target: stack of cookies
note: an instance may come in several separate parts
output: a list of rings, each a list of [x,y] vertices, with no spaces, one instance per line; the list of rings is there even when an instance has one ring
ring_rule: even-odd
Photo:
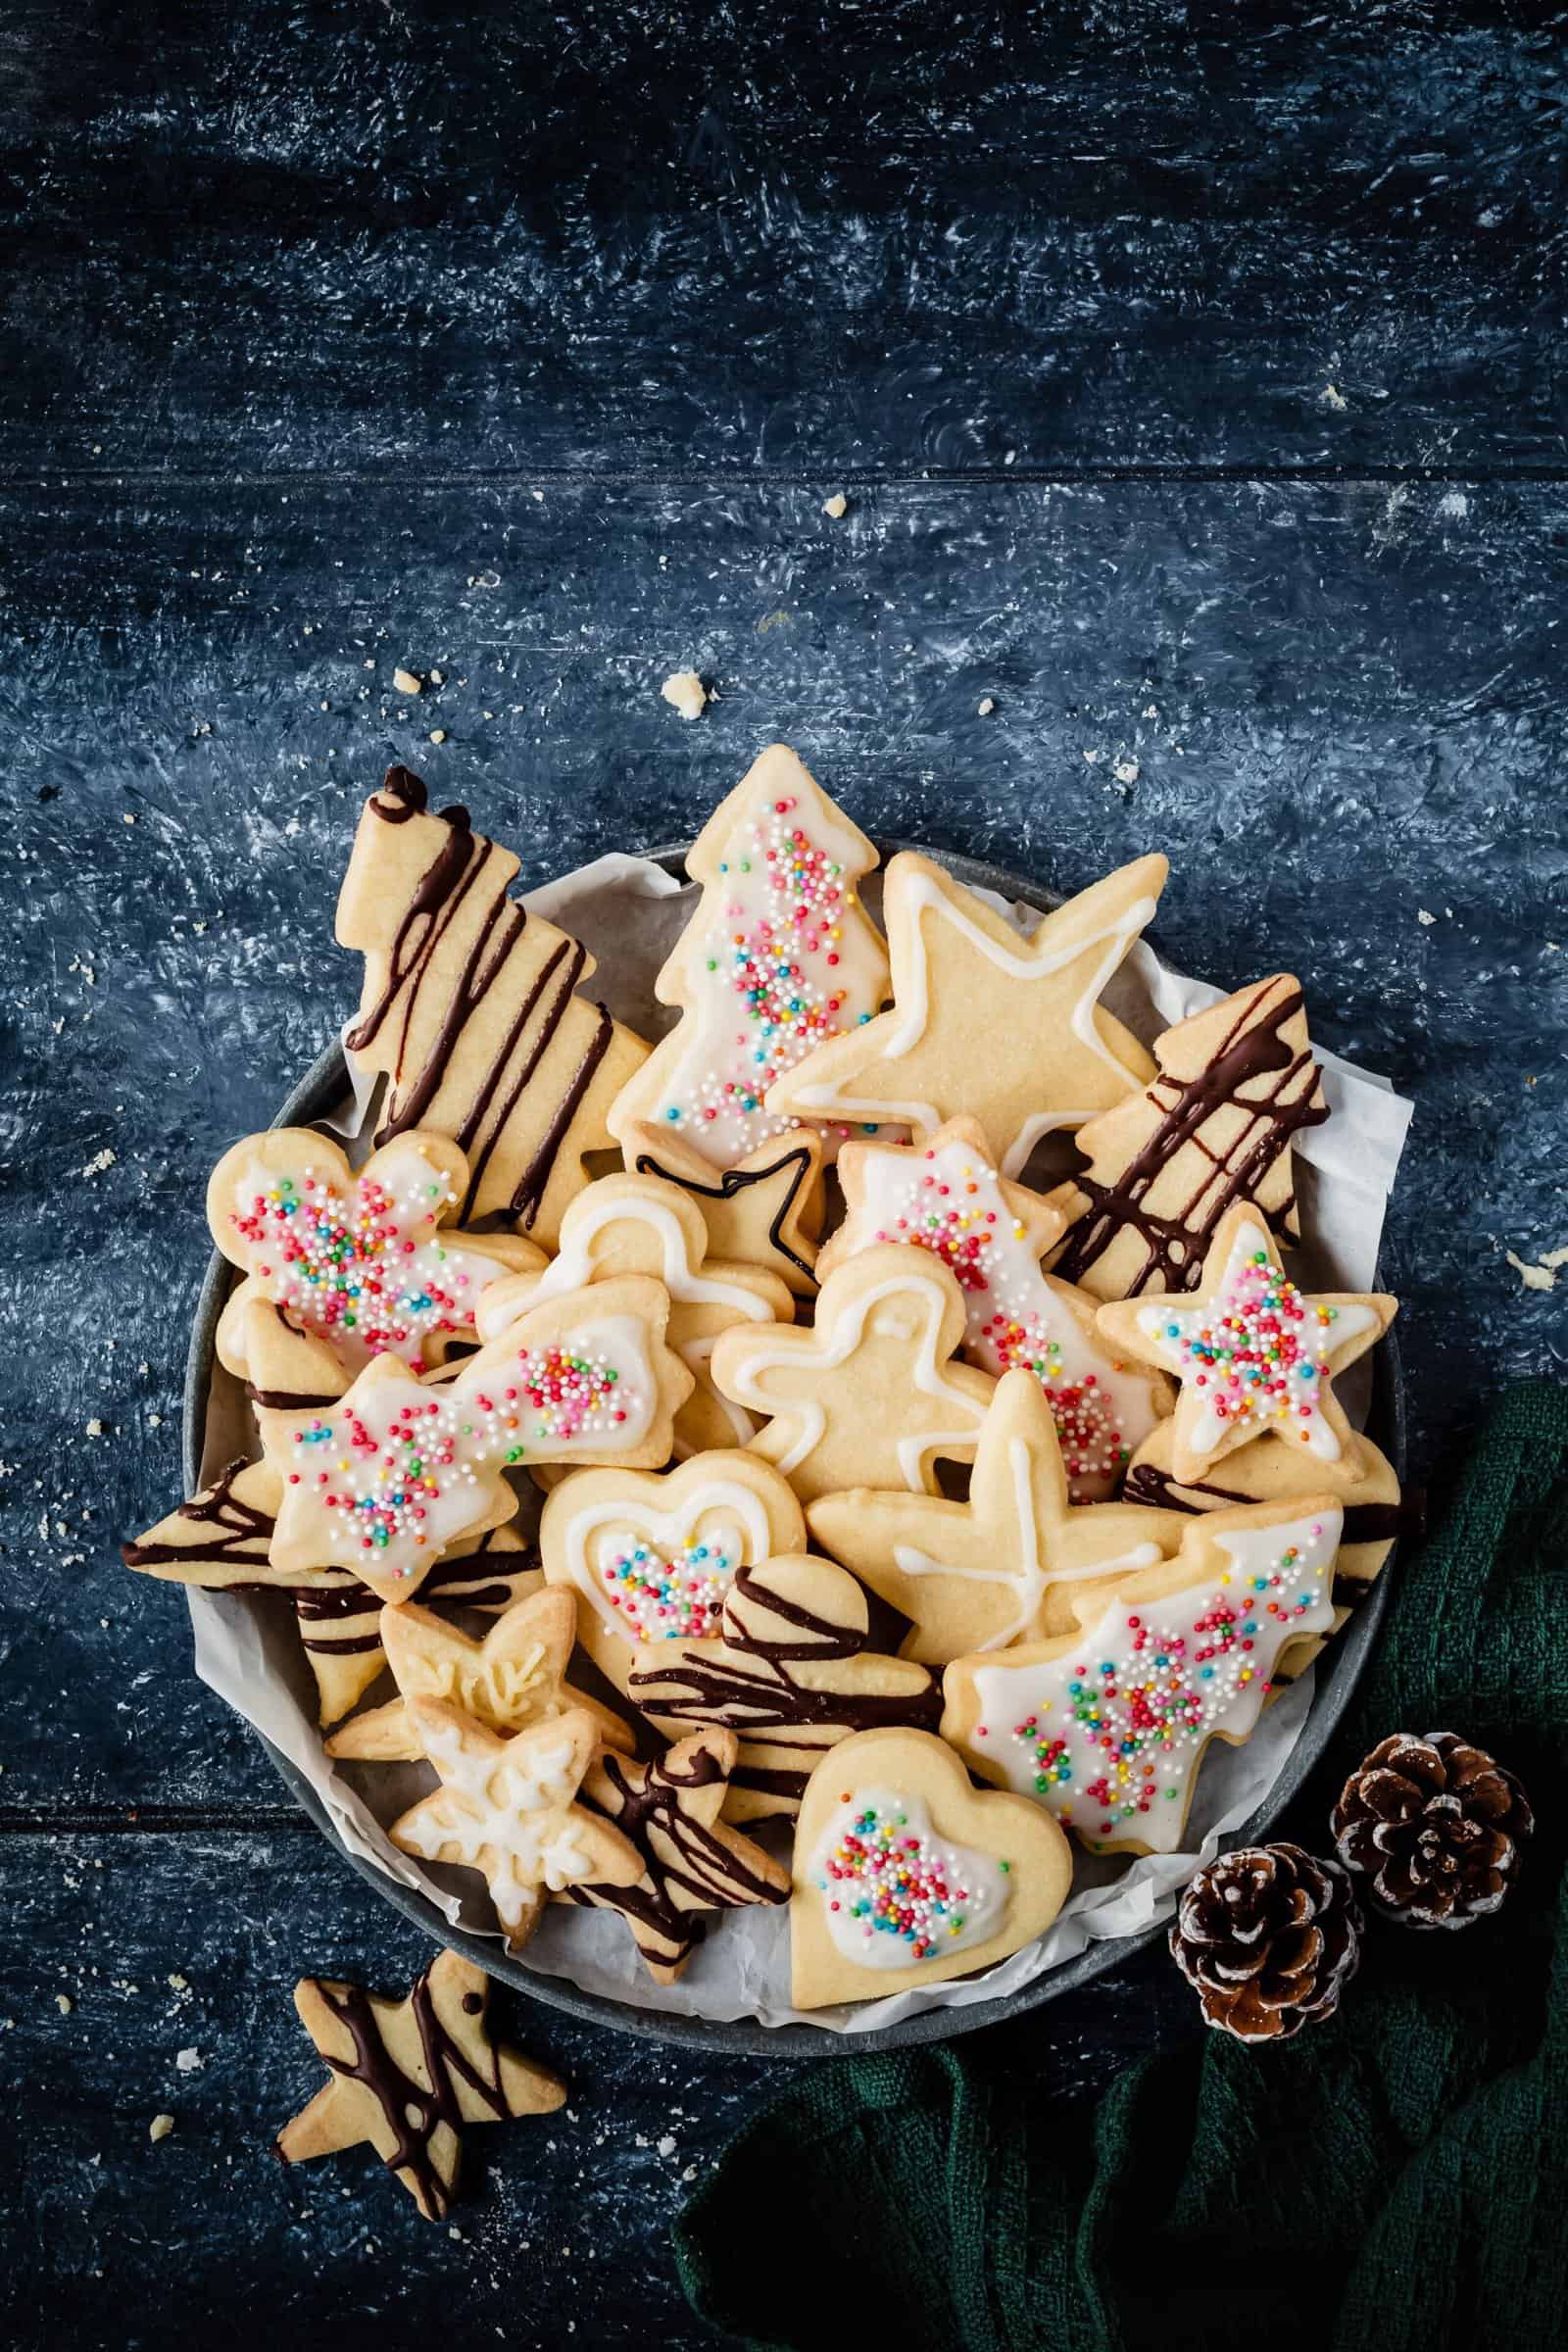
[[[218,1162],[207,1196],[213,1239],[237,1271],[217,1351],[251,1402],[254,1447],[124,1552],[129,1567],[188,1584],[287,1595],[314,1677],[327,1753],[365,1767],[426,1760],[430,1788],[388,1829],[405,1853],[482,1876],[508,1943],[522,1947],[552,1899],[619,1911],[655,1979],[678,1977],[714,1910],[788,1900],[797,2007],[872,1997],[978,1971],[1040,1936],[1070,1891],[1073,1848],[1177,1852],[1208,1741],[1247,1740],[1272,1693],[1329,1640],[1388,1556],[1399,1496],[1389,1462],[1348,1424],[1333,1384],[1392,1321],[1391,1298],[1302,1292],[1282,1257],[1298,1238],[1292,1143],[1329,1115],[1297,980],[1267,976],[1142,1046],[1101,997],[1155,911],[1166,860],[1143,857],[1022,931],[926,857],[901,852],[882,876],[886,943],[860,900],[877,853],[787,749],[773,747],[714,813],[687,858],[701,896],[656,985],[676,1022],[653,1049],[583,993],[595,967],[584,947],[511,896],[518,861],[398,767],[366,805],[338,906],[337,935],[366,964],[347,1056],[377,1099],[368,1157],[305,1128],[250,1136]]]

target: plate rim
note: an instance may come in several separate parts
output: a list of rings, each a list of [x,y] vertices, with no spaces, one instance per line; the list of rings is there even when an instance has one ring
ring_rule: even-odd
[[[520,1993],[584,2022],[654,2041],[723,2055],[797,2061],[873,2054],[955,2038],[1026,2012],[1110,1973],[1168,1933],[1161,1921],[1131,1935],[1098,1941],[1016,1991],[957,2007],[934,2007],[890,2026],[843,2034],[809,2025],[763,2026],[754,2019],[718,2020],[659,2012],[583,1990],[566,1979],[532,1970],[495,1939],[450,1924],[430,1898],[390,1879],[375,1863],[347,1850],[321,1801],[298,1768],[243,1715],[238,1718],[268,1757],[297,1804],[352,1870],[407,1920]],[[1401,1549],[1397,1539],[1367,1598],[1333,1642],[1302,1730],[1278,1777],[1255,1811],[1221,1841],[1226,1851],[1267,1835],[1320,1759],[1348,1705],[1381,1625]],[[229,1288],[230,1267],[215,1249],[200,1287],[187,1353],[182,1403],[181,1451],[186,1493],[197,1492],[218,1319]],[[934,858],[969,888],[991,889],[1023,906],[1048,907],[1061,901],[1041,884],[990,862],[892,837],[875,840],[881,862],[904,848]],[[1402,1487],[1406,1471],[1406,1417],[1403,1376],[1397,1341],[1390,1331],[1375,1351],[1372,1413]],[[318,1119],[349,1084],[341,1041],[334,1038],[290,1092],[269,1125],[275,1128]],[[682,879],[688,843],[663,843],[639,852]]]

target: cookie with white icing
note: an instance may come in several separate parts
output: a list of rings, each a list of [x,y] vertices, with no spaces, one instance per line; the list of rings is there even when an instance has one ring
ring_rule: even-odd
[[[806,1792],[797,1826],[791,1905],[792,1999],[800,2009],[878,1997],[972,1974],[1004,1959],[1044,1933],[1067,1899],[1073,1868],[1068,1841],[1048,1815],[1019,1797],[975,1791],[954,1750],[928,1733],[876,1729],[848,1740],[820,1762]]]
[[[220,1360],[239,1378],[249,1376],[243,1338],[246,1307],[253,1298],[273,1302],[294,1328],[325,1342],[351,1376],[376,1353],[392,1352],[416,1369],[441,1362],[453,1346],[475,1344],[475,1311],[488,1289],[507,1276],[545,1266],[545,1252],[516,1235],[467,1235],[450,1222],[469,1184],[466,1155],[446,1137],[416,1131],[394,1138],[355,1172],[338,1143],[310,1129],[277,1129],[247,1137],[224,1153],[212,1172],[207,1193],[208,1221],[216,1247],[245,1277],[226,1301],[215,1342]]]
[[[1215,1737],[1236,1745],[1250,1735],[1271,1690],[1279,1657],[1293,1639],[1323,1634],[1333,1622],[1334,1570],[1343,1517],[1337,1500],[1321,1495],[1191,1518],[1176,1558],[1111,1585],[1086,1585],[1077,1596],[1078,1629],[1057,1639],[957,1659],[947,1668],[942,1735],[979,1775],[1035,1801],[1098,1851],[1179,1852],[1204,1750]]]
[[[661,1281],[670,1298],[665,1341],[686,1365],[696,1385],[674,1417],[674,1448],[677,1456],[749,1442],[756,1423],[717,1392],[710,1364],[718,1336],[738,1324],[766,1325],[794,1320],[793,1295],[778,1277],[756,1267],[710,1256],[708,1229],[698,1203],[677,1186],[635,1172],[603,1176],[577,1196],[563,1219],[558,1257],[542,1272],[520,1274],[487,1291],[478,1312],[478,1335],[487,1342],[499,1337],[518,1314],[536,1305],[619,1276],[638,1275]]]
[[[1033,1375],[1017,1369],[1003,1376],[981,1432],[967,1499],[858,1489],[824,1495],[808,1504],[807,1517],[813,1539],[910,1622],[901,1654],[939,1666],[969,1651],[995,1649],[1071,1628],[1075,1586],[1147,1570],[1178,1547],[1184,1523],[1176,1512],[1120,1502],[1072,1506],[1050,1404]]]
[[[793,1125],[793,1115],[767,1107],[764,1097],[809,1052],[875,1013],[887,994],[888,964],[883,943],[859,903],[858,884],[877,862],[875,847],[825,794],[787,746],[767,748],[702,829],[686,858],[687,873],[703,887],[699,906],[654,985],[660,1003],[679,1007],[682,1018],[618,1093],[610,1115],[614,1135],[627,1149],[645,1123],[676,1134],[715,1168],[730,1168]]]
[[[868,1142],[846,1144],[837,1162],[847,1214],[819,1255],[820,1280],[866,1247],[891,1242],[926,1250],[951,1267],[962,1290],[966,1318],[963,1351],[969,1361],[998,1377],[1018,1365],[1033,1372],[1052,1404],[1074,1502],[1104,1501],[1117,1491],[1130,1458],[1173,1400],[1171,1384],[1102,1341],[1095,1325],[1096,1299],[1042,1271],[1042,1258],[1058,1244],[1085,1198],[1071,1182],[1044,1196],[1000,1175],[979,1122],[963,1115],[948,1121],[923,1143],[907,1146]]]
[[[544,1508],[539,1539],[545,1573],[551,1585],[575,1595],[578,1642],[601,1671],[624,1693],[636,1666],[655,1663],[672,1642],[717,1642],[722,1637],[725,1604],[737,1576],[780,1554],[804,1550],[807,1531],[799,1502],[780,1473],[752,1451],[733,1448],[697,1454],[665,1472],[606,1468],[571,1472],[554,1488]]]
[[[777,1325],[736,1327],[720,1337],[712,1356],[712,1376],[722,1396],[766,1419],[750,1444],[782,1472],[804,1502],[856,1482],[934,1494],[937,1459],[970,1461],[995,1385],[990,1376],[954,1359],[964,1335],[964,1298],[949,1268],[929,1253],[886,1244],[868,1249],[846,1262],[823,1286],[809,1331]]]
[[[1077,1128],[1154,1076],[1154,1066],[1138,1041],[1100,1004],[1100,995],[1154,912],[1169,866],[1157,854],[1131,862],[1044,917],[1026,939],[1000,913],[923,855],[902,851],[888,865],[884,899],[895,1001],[888,1011],[815,1050],[768,1090],[768,1110],[780,1116],[902,1122],[925,1137],[965,1111],[977,1119],[1003,1174],[1019,1177],[1036,1142],[1048,1133]]]
[[[1239,1447],[1264,1437],[1306,1451],[1327,1487],[1354,1486],[1358,1467],[1348,1423],[1333,1390],[1333,1378],[1366,1353],[1393,1321],[1398,1302],[1385,1294],[1303,1294],[1286,1274],[1264,1217],[1251,1203],[1240,1203],[1219,1221],[1195,1294],[1109,1302],[1099,1311],[1099,1328],[1113,1344],[1174,1375],[1180,1382],[1171,1437],[1171,1467],[1178,1480],[1197,1479]]]
[[[611,1146],[610,1106],[649,1053],[645,1043],[577,991],[593,977],[595,960],[578,942],[509,895],[520,865],[514,854],[475,831],[461,806],[430,813],[423,780],[396,765],[365,806],[337,906],[336,940],[365,957],[360,1014],[345,1034],[344,1054],[361,1078],[389,1080],[374,1139],[379,1146],[416,1128],[451,1137],[467,1155],[467,1180],[457,1217],[461,1224],[500,1211],[547,1248],[554,1245],[566,1204],[587,1180],[584,1157]]]

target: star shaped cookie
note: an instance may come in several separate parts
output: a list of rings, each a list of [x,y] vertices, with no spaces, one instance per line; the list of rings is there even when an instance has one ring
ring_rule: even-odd
[[[928,858],[903,851],[888,865],[884,899],[894,996],[892,1008],[818,1047],[768,1090],[769,1112],[820,1119],[903,1121],[926,1136],[964,1110],[977,1118],[1004,1175],[1017,1177],[1040,1136],[1079,1126],[1155,1075],[1153,1064],[1138,1041],[1098,1004],[1101,993],[1153,914],[1169,866],[1160,855],[1139,858],[1044,916],[1029,939]]]
[[[627,1726],[608,1707],[574,1690],[564,1679],[575,1637],[576,1603],[571,1591],[549,1586],[520,1600],[496,1619],[481,1640],[475,1640],[417,1602],[382,1609],[377,1635],[401,1696],[353,1720],[326,1741],[326,1753],[340,1760],[412,1761],[424,1755],[409,1700],[437,1699],[500,1734],[510,1735],[577,1707],[591,1715],[606,1745],[629,1750],[634,1743]]]
[[[934,1493],[936,1459],[970,1460],[995,1384],[986,1374],[952,1360],[965,1330],[963,1298],[954,1274],[927,1252],[887,1245],[868,1249],[846,1263],[822,1286],[812,1329],[738,1326],[721,1336],[712,1354],[713,1381],[723,1396],[768,1419],[750,1445],[781,1471],[804,1502],[842,1487],[858,1473],[870,1484]]]
[[[990,1651],[1072,1627],[1072,1587],[1150,1568],[1178,1547],[1185,1522],[1176,1512],[1117,1502],[1072,1507],[1050,1403],[1032,1374],[1014,1369],[999,1382],[980,1439],[967,1501],[858,1489],[821,1496],[806,1508],[813,1539],[911,1622],[901,1654],[940,1665],[969,1651]]]
[[[628,1168],[678,1185],[696,1200],[704,1215],[711,1256],[756,1266],[782,1279],[793,1294],[805,1298],[815,1296],[817,1242],[823,1216],[823,1140],[815,1131],[801,1126],[760,1147],[722,1171],[668,1127],[633,1122],[623,1129],[622,1146]]]
[[[713,1388],[709,1365],[717,1336],[738,1323],[765,1324],[793,1321],[794,1298],[782,1280],[754,1266],[710,1257],[708,1230],[699,1204],[678,1187],[651,1176],[619,1173],[604,1176],[579,1194],[564,1217],[559,1254],[544,1273],[519,1275],[491,1289],[480,1305],[478,1329],[482,1340],[496,1340],[522,1310],[618,1277],[639,1276],[662,1282],[670,1298],[665,1341],[692,1373],[695,1387],[675,1415],[674,1438],[676,1455],[746,1444],[754,1433],[752,1421],[725,1402]]]
[[[491,2042],[485,2026],[489,1984],[481,1971],[453,1950],[444,1950],[402,2001],[387,1999],[342,1982],[306,1978],[295,1986],[295,2007],[333,2079],[284,2129],[274,2144],[279,2158],[291,2165],[368,2142],[405,2184],[426,2219],[441,2220],[449,2210],[460,2167],[463,2126],[557,2111],[567,2095],[560,2079],[509,2046]]]
[[[1353,1485],[1361,1474],[1348,1424],[1333,1391],[1332,1378],[1363,1355],[1387,1330],[1398,1307],[1386,1294],[1302,1294],[1286,1275],[1265,1219],[1251,1203],[1240,1203],[1222,1219],[1212,1239],[1199,1289],[1190,1297],[1115,1301],[1099,1309],[1099,1327],[1116,1346],[1176,1375],[1181,1385],[1172,1424],[1171,1468],[1178,1481],[1200,1479],[1208,1467],[1250,1441],[1268,1437],[1307,1450],[1332,1485]]]
[[[580,1791],[581,1802],[604,1814],[636,1846],[644,1861],[643,1876],[632,1886],[572,1886],[563,1899],[623,1913],[651,1977],[662,1984],[675,1982],[704,1934],[703,1912],[788,1899],[790,1872],[754,1842],[719,1819],[739,1751],[734,1734],[713,1728],[681,1740],[654,1762],[642,1763],[608,1754],[591,1767]]]
[[[584,1709],[571,1709],[507,1739],[437,1700],[412,1699],[407,1702],[416,1737],[443,1785],[399,1817],[388,1832],[395,1846],[426,1861],[456,1864],[483,1874],[509,1946],[519,1949],[537,1926],[547,1895],[578,1884],[633,1886],[643,1873],[642,1856],[612,1825],[575,1802],[580,1784],[600,1744],[597,1723]]]

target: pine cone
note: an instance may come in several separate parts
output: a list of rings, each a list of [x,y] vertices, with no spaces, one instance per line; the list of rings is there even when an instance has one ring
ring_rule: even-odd
[[[1284,1842],[1227,1852],[1197,1875],[1181,1898],[1169,1942],[1176,1963],[1198,1991],[1206,2022],[1245,2040],[1287,2039],[1305,2024],[1331,2016],[1358,1961],[1362,1922],[1349,1878],[1338,1864],[1314,1857],[1296,1844]]]
[[[1399,1733],[1383,1740],[1346,1784],[1330,1820],[1340,1858],[1352,1870],[1366,1874],[1368,1898],[1379,1911],[1416,1928],[1460,1928],[1499,1908],[1517,1874],[1522,1851],[1534,1828],[1532,1809],[1515,1777],[1454,1733],[1440,1731],[1421,1737]]]

